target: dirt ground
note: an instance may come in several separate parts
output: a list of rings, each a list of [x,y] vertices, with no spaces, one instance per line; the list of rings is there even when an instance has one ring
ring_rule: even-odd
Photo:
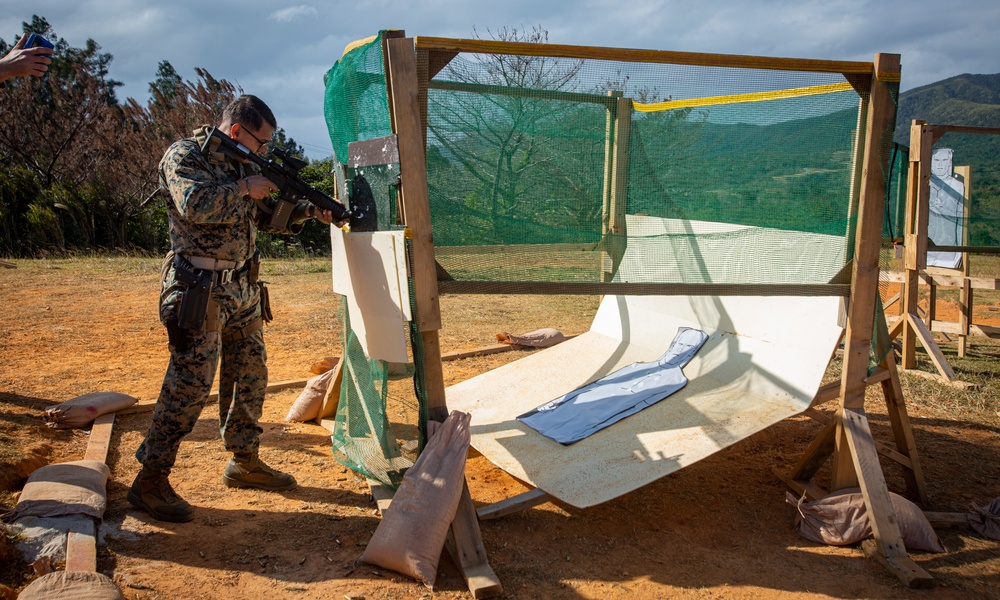
[[[937,579],[934,591],[912,591],[855,547],[824,547],[799,538],[793,529],[795,509],[784,502],[785,487],[771,469],[789,470],[820,427],[812,419],[792,418],[626,496],[586,510],[548,504],[481,525],[489,560],[509,598],[1000,598],[1000,545],[958,528],[939,532],[948,554],[912,553],[912,558]],[[227,489],[218,480],[227,459],[217,433],[217,415],[211,405],[183,445],[171,480],[178,492],[198,509],[193,523],[162,524],[130,508],[124,494],[139,468],[133,455],[148,426],[149,412],[116,418],[108,462],[113,472],[98,547],[98,569],[114,578],[127,598],[470,598],[461,577],[445,552],[435,592],[400,575],[355,562],[380,520],[365,481],[333,460],[328,432],[319,425],[282,422],[299,389],[271,393],[265,403],[261,457],[297,477],[299,488],[281,493]],[[40,416],[45,407],[91,391],[120,391],[151,403],[156,397],[167,359],[166,336],[156,317],[158,263],[152,259],[91,259],[18,261],[18,269],[0,269],[0,456],[9,465],[0,481],[0,503],[10,509],[27,474],[42,464],[83,458],[88,432],[47,430]],[[1000,495],[1000,415],[963,406],[963,394],[905,375],[903,382],[931,500],[930,511],[965,511],[971,501],[983,505]],[[341,353],[339,327],[325,262],[277,262],[266,268],[277,319],[266,329],[271,381],[305,379],[314,361]],[[492,344],[498,331],[522,333],[546,326],[571,334],[586,331],[596,306],[595,298],[443,297],[442,351],[464,350]],[[481,502],[519,493],[525,488],[479,456],[469,461],[466,473],[474,501]],[[519,351],[445,363],[446,384],[454,383],[524,355]],[[867,406],[876,439],[892,439],[880,396],[871,395]],[[18,589],[31,581],[30,569],[8,556],[0,581]],[[970,356],[1000,363],[1000,345],[976,343]],[[899,470],[884,466],[891,490],[904,490]],[[1000,313],[983,308],[975,322],[1000,325]],[[929,393],[945,395],[929,403],[921,399]]]

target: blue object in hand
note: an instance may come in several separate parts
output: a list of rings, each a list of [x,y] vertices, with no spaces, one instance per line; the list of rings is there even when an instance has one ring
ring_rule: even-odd
[[[24,48],[43,47],[55,50],[54,49],[54,45],[44,37],[36,33],[31,33],[25,44]]]

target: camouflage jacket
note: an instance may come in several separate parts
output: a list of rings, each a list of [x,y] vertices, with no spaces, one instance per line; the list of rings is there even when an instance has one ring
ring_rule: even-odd
[[[179,254],[235,261],[249,260],[255,250],[257,229],[281,233],[299,233],[303,225],[282,230],[268,226],[275,200],[254,201],[241,195],[237,183],[239,179],[258,173],[255,165],[236,162],[213,150],[218,144],[211,146],[205,154],[200,149],[210,129],[204,126],[194,131],[194,136],[174,143],[168,148],[159,165],[159,186],[168,193],[167,208],[170,240],[173,251]]]

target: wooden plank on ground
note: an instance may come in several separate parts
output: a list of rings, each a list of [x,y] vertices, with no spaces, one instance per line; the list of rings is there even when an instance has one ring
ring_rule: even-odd
[[[70,531],[67,538],[66,555],[66,564],[65,571],[70,572],[96,572],[97,561],[96,550],[96,522],[89,521],[88,531],[80,532]]]
[[[267,393],[295,388],[304,388],[307,384],[310,379],[299,379],[276,382],[268,385],[265,390]],[[151,411],[155,408],[156,401],[147,403],[138,403],[116,412],[121,416]],[[208,397],[208,401],[217,401],[219,396],[218,390],[214,390]]]
[[[86,460],[94,460],[102,462],[106,462],[115,416],[114,412],[98,416],[95,420],[91,428],[91,432],[84,458]]]
[[[487,520],[494,519],[525,510],[552,500],[552,496],[537,488],[528,491],[489,505],[483,506],[477,509],[477,514],[480,520]]]
[[[378,507],[380,514],[384,517],[386,511],[389,507],[393,498],[395,491],[394,489],[375,480],[369,478],[367,482],[373,497]]]
[[[945,512],[924,511],[924,514],[934,529],[959,528],[969,528],[968,513]]]
[[[907,556],[886,556],[879,552],[877,542],[871,538],[862,542],[861,546],[866,555],[878,561],[892,573],[911,588],[918,589],[931,589],[934,585],[934,579],[911,559]]]
[[[490,598],[503,595],[503,587],[488,562],[487,553],[483,544],[477,515],[466,483],[463,477],[463,490],[457,511],[446,540],[446,547],[465,578],[469,590],[475,598]]]
[[[512,344],[497,344],[464,351],[457,351],[441,354],[441,361],[451,361],[480,356],[495,354],[515,350],[530,349],[533,347],[524,345]],[[577,334],[563,336],[565,341],[577,337]]]

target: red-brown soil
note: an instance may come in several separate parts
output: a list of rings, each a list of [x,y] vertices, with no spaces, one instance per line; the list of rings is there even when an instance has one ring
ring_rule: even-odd
[[[785,487],[771,471],[791,468],[820,426],[801,416],[783,422],[636,492],[587,510],[548,504],[481,525],[489,560],[509,598],[1000,598],[1000,542],[984,540],[961,528],[939,532],[949,553],[911,555],[938,583],[933,591],[911,591],[856,547],[824,547],[799,538],[792,527],[795,509],[784,502]],[[149,412],[116,418],[108,461],[114,475],[108,486],[109,507],[100,531],[98,569],[112,576],[128,598],[470,598],[454,564],[444,555],[435,592],[400,575],[355,562],[380,520],[365,481],[333,460],[328,432],[319,425],[282,422],[298,390],[271,393],[264,408],[262,457],[275,466],[294,473],[300,486],[284,494],[227,489],[218,480],[227,458],[219,440],[214,406],[210,406],[183,445],[171,480],[178,492],[198,509],[193,523],[159,523],[129,508],[124,495],[139,466],[132,455],[148,427]],[[167,359],[166,336],[156,317],[158,261],[130,259],[82,259],[65,261],[18,261],[19,269],[0,269],[0,440],[7,447],[3,459],[20,456],[4,474],[1,501],[10,508],[26,474],[41,464],[82,458],[89,437],[82,431],[52,431],[41,425],[44,407],[91,391],[110,390],[132,394],[145,403],[155,400]],[[1000,414],[963,405],[963,394],[904,375],[903,381],[930,496],[930,511],[965,511],[970,502],[985,504],[1000,494]],[[328,271],[277,262],[267,267],[276,318],[266,331],[272,381],[308,378],[312,362],[340,353],[340,333]],[[520,333],[551,326],[570,334],[585,331],[597,305],[594,299],[443,297],[442,349],[446,352],[490,345],[499,331]],[[474,501],[493,501],[525,489],[480,456],[468,462],[467,475]],[[448,385],[522,356],[526,350],[445,363]],[[867,408],[876,439],[891,441],[891,430],[876,388],[871,389]],[[1000,346],[976,343],[970,354],[1000,362]],[[6,569],[0,582],[22,588],[31,577]],[[903,491],[902,477],[894,464],[884,466],[891,490]],[[978,322],[1000,313],[984,310]]]

